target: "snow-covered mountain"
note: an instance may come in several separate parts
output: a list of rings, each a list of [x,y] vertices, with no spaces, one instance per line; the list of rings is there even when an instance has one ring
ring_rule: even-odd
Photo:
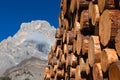
[[[38,20],[35,21],[33,21],[29,23],[22,23],[20,29],[13,37],[9,37],[1,42],[0,45],[0,75],[4,73],[6,70],[7,69],[12,67],[18,64],[22,61],[26,59],[28,59],[32,57],[34,57],[39,58],[44,60],[45,59],[46,61],[47,57],[47,54],[50,50],[51,45],[53,45],[55,41],[55,31],[57,30],[46,21]]]

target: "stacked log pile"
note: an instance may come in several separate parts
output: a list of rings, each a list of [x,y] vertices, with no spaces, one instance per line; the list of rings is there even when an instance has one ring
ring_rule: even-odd
[[[48,65],[45,69],[45,76],[44,80],[120,80],[120,29],[120,1],[118,0],[61,0],[60,6],[61,10],[61,11],[58,18],[59,22],[59,28],[57,28],[56,33],[56,42],[51,48],[51,50],[48,55]]]

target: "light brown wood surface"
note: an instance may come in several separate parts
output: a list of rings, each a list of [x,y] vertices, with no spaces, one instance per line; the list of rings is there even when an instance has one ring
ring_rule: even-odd
[[[120,11],[118,10],[105,10],[101,16],[100,18],[99,25],[99,32],[100,40],[103,46],[106,46],[110,40],[111,38],[113,40],[117,34],[117,31],[120,27]]]
[[[110,66],[109,73],[109,80],[120,80],[120,61],[114,63]]]
[[[90,27],[89,26],[89,19],[88,14],[88,10],[83,10],[81,14],[80,21],[81,30],[82,29]]]
[[[69,9],[72,14],[77,8],[77,0],[71,0],[70,5],[70,9]]]
[[[93,10],[92,15],[92,25],[94,25],[94,26],[98,24],[100,16],[99,9],[98,10],[98,5],[96,3],[94,6],[93,4],[93,8],[92,12]]]
[[[63,9],[63,13],[65,16],[67,9],[67,1],[69,0],[63,0],[63,6],[62,11]]]
[[[116,51],[113,49],[112,49],[106,48],[108,49],[104,49],[101,54],[102,54],[101,57],[101,67],[103,72],[109,71],[108,70],[109,68],[112,63],[118,61],[118,57]]]
[[[77,10],[81,9],[85,9],[88,8],[89,1],[83,0],[77,0]]]
[[[75,76],[75,80],[81,80],[81,75],[80,66],[79,64],[76,68]]]
[[[101,49],[100,45],[99,38],[98,36],[91,36],[89,40],[89,45],[88,54],[88,58],[90,66],[93,67],[93,64],[100,62],[101,56]]]
[[[66,29],[67,32],[69,29],[69,23],[67,18],[64,18],[64,22],[63,25],[64,29]]]
[[[75,78],[75,76],[76,68],[74,68],[70,67],[70,76],[71,78]]]
[[[89,4],[88,13],[89,19],[92,19],[93,9],[94,5],[92,1],[91,0]]]
[[[93,67],[93,80],[104,80],[103,77],[102,69],[101,68],[101,64],[99,63],[95,63]]]
[[[58,38],[62,38],[63,34],[62,33],[64,32],[63,28],[58,28],[56,31],[56,36],[54,37]]]
[[[76,68],[77,64],[77,57],[73,54],[75,53],[71,53],[71,60],[70,58],[71,62],[71,66],[75,68]]]
[[[120,29],[119,29],[117,34],[115,38],[115,47],[118,55],[120,58]]]
[[[77,55],[80,55],[82,43],[82,36],[80,32],[77,33],[76,45],[76,49]]]
[[[73,43],[73,41],[76,37],[76,32],[73,30],[69,31],[67,33],[67,44],[68,44],[72,45]]]
[[[82,55],[88,54],[89,42],[89,36],[83,36],[82,41]]]
[[[114,1],[115,0],[98,0],[98,5],[100,13],[101,13],[106,9],[108,9],[115,8]]]

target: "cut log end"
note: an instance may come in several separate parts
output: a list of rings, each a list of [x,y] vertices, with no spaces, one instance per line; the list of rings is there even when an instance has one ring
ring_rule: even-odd
[[[89,3],[88,14],[89,12],[88,16],[89,14],[89,19],[92,19],[93,9],[93,7],[94,5],[92,1]]]
[[[103,77],[101,66],[101,64],[99,63],[95,63],[93,67],[93,80],[104,80]]]
[[[100,16],[99,9],[98,10],[98,5],[96,3],[93,7],[92,19],[92,23],[94,26],[98,24]]]
[[[109,73],[109,79],[112,80],[120,80],[120,61],[114,63],[110,66]]]
[[[115,5],[114,0],[106,0],[108,1],[104,0],[98,0],[98,4],[100,13],[101,13],[105,10],[103,9],[108,9],[115,8]]]
[[[88,10],[83,10],[81,14],[80,22],[81,26],[80,24],[81,28],[82,29],[89,27],[89,19],[88,14]]]
[[[89,36],[83,36],[82,45],[82,55],[86,55],[84,54],[88,53],[89,43]]]
[[[91,67],[92,67],[94,63],[96,63],[100,62],[101,56],[101,49],[100,45],[99,38],[98,36],[91,36],[89,40],[89,44],[88,55],[89,63]]]
[[[72,52],[71,55],[71,66],[75,68],[76,68],[77,64],[78,66],[77,62],[77,58]]]
[[[77,33],[77,37],[76,46],[77,55],[80,55],[82,43],[82,35],[79,33]]]
[[[103,46],[106,46],[110,40],[110,39],[114,39],[117,34],[117,31],[120,27],[120,11],[118,10],[105,10],[101,16],[99,23],[99,32],[100,40]]]
[[[103,73],[104,72],[108,71],[108,69],[111,63],[118,61],[118,57],[115,50],[113,49],[104,49],[102,52],[101,61],[101,65]]]
[[[116,37],[115,40],[116,44],[115,42],[115,47],[118,55],[120,58],[120,29],[119,29]]]
[[[73,13],[77,8],[77,0],[71,0],[70,7],[69,11],[70,9],[70,13]]]

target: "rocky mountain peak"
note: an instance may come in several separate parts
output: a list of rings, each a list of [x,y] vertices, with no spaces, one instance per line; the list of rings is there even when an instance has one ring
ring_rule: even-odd
[[[18,64],[22,61],[26,59],[28,59],[32,57],[41,58],[39,59],[47,60],[47,54],[50,50],[51,45],[53,45],[55,41],[55,31],[57,30],[46,21],[38,20],[34,21],[32,21],[28,23],[22,23],[20,28],[18,32],[12,37],[9,37],[1,42],[0,45],[0,66],[1,64],[0,69],[0,75],[2,75],[6,70],[7,69],[17,65]]]

